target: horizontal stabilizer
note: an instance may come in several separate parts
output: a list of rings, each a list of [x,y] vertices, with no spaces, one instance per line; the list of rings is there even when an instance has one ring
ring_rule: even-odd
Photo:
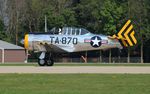
[[[118,39],[120,42],[122,46],[126,47],[131,46],[135,46],[133,45],[137,44],[137,39],[135,37],[135,31],[133,29],[133,25],[131,24],[131,20],[128,20],[118,33],[113,35],[114,36],[108,37],[114,39]]]

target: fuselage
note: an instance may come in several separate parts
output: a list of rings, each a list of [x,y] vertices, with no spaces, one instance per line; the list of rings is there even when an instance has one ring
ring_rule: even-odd
[[[112,48],[120,48],[122,47],[117,39],[109,39],[108,36],[102,35],[98,35],[90,33],[86,33],[88,34],[80,35],[65,35],[53,34],[55,35],[49,34],[27,34],[25,37],[25,43],[24,41],[25,47],[26,49],[41,52],[45,51],[64,52],[77,52],[81,51],[98,50],[104,50]],[[49,49],[53,49],[54,50],[49,50]]]

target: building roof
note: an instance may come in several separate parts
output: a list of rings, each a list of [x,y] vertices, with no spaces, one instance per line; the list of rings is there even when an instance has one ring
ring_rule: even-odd
[[[6,49],[24,49],[24,48],[10,43],[0,40],[0,50],[1,48]]]

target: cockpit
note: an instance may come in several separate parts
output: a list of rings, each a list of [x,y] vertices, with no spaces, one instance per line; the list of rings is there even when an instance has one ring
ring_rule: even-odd
[[[69,27],[64,27],[62,28],[54,28],[50,31],[52,32],[56,32],[53,34],[66,35],[84,35],[91,32],[89,32],[89,31],[83,28]]]

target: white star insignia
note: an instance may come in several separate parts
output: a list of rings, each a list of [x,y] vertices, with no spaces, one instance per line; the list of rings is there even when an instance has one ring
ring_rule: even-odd
[[[99,46],[100,39],[99,41],[97,38],[97,36],[93,41],[92,39],[93,45],[94,46],[95,45]]]

